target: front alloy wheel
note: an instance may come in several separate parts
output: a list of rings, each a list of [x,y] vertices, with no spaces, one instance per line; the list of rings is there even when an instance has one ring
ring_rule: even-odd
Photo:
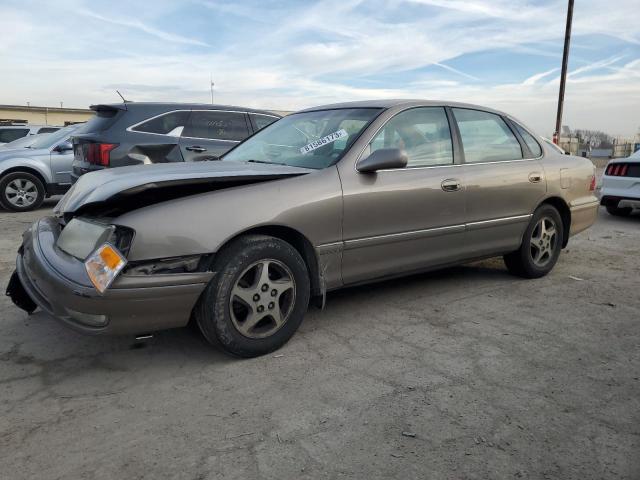
[[[279,330],[288,320],[295,304],[296,292],[295,279],[289,268],[282,262],[272,259],[256,261],[246,269],[239,277],[232,291],[229,308],[233,324],[240,333],[249,338],[262,338],[270,336]]]
[[[310,293],[310,281],[307,266],[300,254],[292,245],[278,238],[264,235],[246,235],[237,239],[217,252],[212,270],[215,274],[199,300],[194,312],[195,319],[205,337],[210,343],[220,346],[229,353],[244,357],[255,357],[275,350],[285,344],[299,327],[307,310]]]

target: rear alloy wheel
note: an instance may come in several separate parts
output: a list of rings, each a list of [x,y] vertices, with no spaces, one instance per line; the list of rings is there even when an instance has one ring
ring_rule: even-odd
[[[534,213],[531,221],[524,235],[521,247],[516,251],[504,256],[505,263],[509,271],[513,274],[527,278],[539,278],[549,273],[557,261],[562,247],[563,231],[563,224],[560,216],[556,208],[550,205],[541,205]]]
[[[0,181],[0,202],[5,209],[13,211],[27,211],[32,210],[40,206],[45,197],[45,189],[40,179],[32,174],[25,172],[13,172],[4,176]]]
[[[307,310],[310,293],[310,282],[306,264],[296,249],[282,239],[261,235],[248,235],[238,239],[218,252],[212,269],[216,274],[203,293],[194,311],[196,320],[204,336],[210,343],[218,345],[231,354],[244,357],[255,357],[275,350],[285,344],[299,327]]]
[[[606,206],[606,209],[608,213],[614,216],[628,216],[632,213],[632,208],[628,207],[619,208],[619,207],[610,206]]]

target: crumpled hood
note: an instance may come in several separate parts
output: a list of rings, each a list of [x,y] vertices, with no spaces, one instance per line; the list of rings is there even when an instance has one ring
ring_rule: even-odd
[[[152,194],[154,200],[146,204],[156,203],[178,197],[223,188],[227,185],[234,186],[308,174],[315,170],[282,165],[227,161],[207,161],[205,162],[184,162],[111,168],[93,172],[82,175],[54,208],[54,213],[58,216],[75,212],[90,205],[102,204],[145,196],[149,198]]]

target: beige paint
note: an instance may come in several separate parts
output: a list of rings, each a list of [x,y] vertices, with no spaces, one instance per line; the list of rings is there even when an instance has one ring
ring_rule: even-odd
[[[28,124],[45,125],[58,125],[63,126],[68,122],[73,123],[86,121],[95,114],[89,109],[80,109],[72,108],[24,106],[4,105],[0,105],[0,119],[9,120],[26,120]]]

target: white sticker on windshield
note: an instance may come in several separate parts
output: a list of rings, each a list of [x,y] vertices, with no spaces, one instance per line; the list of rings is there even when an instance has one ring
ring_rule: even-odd
[[[348,134],[345,129],[341,129],[306,145],[300,149],[300,153],[304,154],[308,153],[316,149],[326,145],[335,141],[341,138],[348,136]]]

